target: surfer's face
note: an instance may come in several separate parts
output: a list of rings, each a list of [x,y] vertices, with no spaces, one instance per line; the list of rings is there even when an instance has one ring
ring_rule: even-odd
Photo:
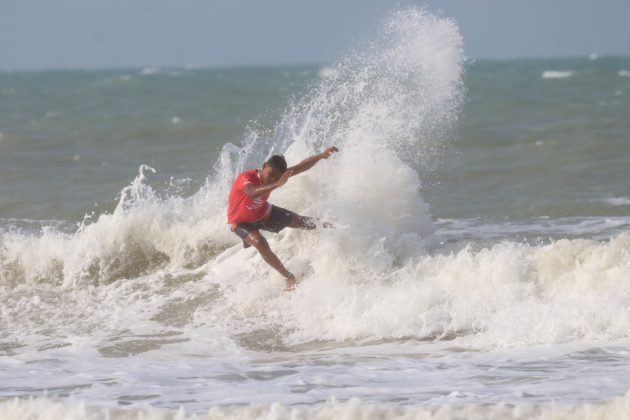
[[[263,169],[261,173],[261,179],[263,184],[270,184],[275,182],[279,180],[282,172],[273,166],[266,163],[263,165]]]

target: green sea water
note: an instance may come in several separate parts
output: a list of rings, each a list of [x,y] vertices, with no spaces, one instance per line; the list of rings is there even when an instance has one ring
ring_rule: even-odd
[[[85,213],[111,210],[117,194],[135,175],[140,164],[148,164],[159,171],[153,181],[163,189],[175,181],[182,192],[190,193],[205,182],[225,142],[240,144],[251,128],[273,136],[273,128],[290,104],[320,80],[323,66],[204,69],[195,68],[20,72],[0,73],[0,217],[40,220],[80,220]],[[423,194],[436,218],[462,218],[521,219],[548,217],[624,216],[630,213],[630,189],[627,157],[630,151],[630,58],[605,57],[594,60],[583,58],[468,62],[465,67],[466,100],[456,127],[426,162],[411,162],[424,182]]]

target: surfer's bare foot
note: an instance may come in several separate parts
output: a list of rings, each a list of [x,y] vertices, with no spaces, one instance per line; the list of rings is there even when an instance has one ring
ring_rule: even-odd
[[[293,274],[291,274],[285,278],[287,284],[285,290],[286,291],[295,291],[297,286],[297,283]]]

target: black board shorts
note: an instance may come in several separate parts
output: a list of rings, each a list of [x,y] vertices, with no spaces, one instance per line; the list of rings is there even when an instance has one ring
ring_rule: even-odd
[[[263,230],[278,233],[289,225],[296,214],[293,212],[277,206],[272,205],[271,213],[265,220],[252,223],[242,223],[233,228],[233,232],[243,240],[244,247],[247,248],[251,246],[245,242],[245,239],[250,232],[256,230]]]

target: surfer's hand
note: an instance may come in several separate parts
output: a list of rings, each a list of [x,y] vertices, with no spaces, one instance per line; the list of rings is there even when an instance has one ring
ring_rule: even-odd
[[[338,148],[333,146],[328,148],[321,154],[322,158],[326,159],[332,155],[333,153],[338,152]]]
[[[293,174],[293,170],[289,169],[282,173],[282,174],[277,182],[277,187],[280,187],[287,183],[288,178],[292,176]]]

